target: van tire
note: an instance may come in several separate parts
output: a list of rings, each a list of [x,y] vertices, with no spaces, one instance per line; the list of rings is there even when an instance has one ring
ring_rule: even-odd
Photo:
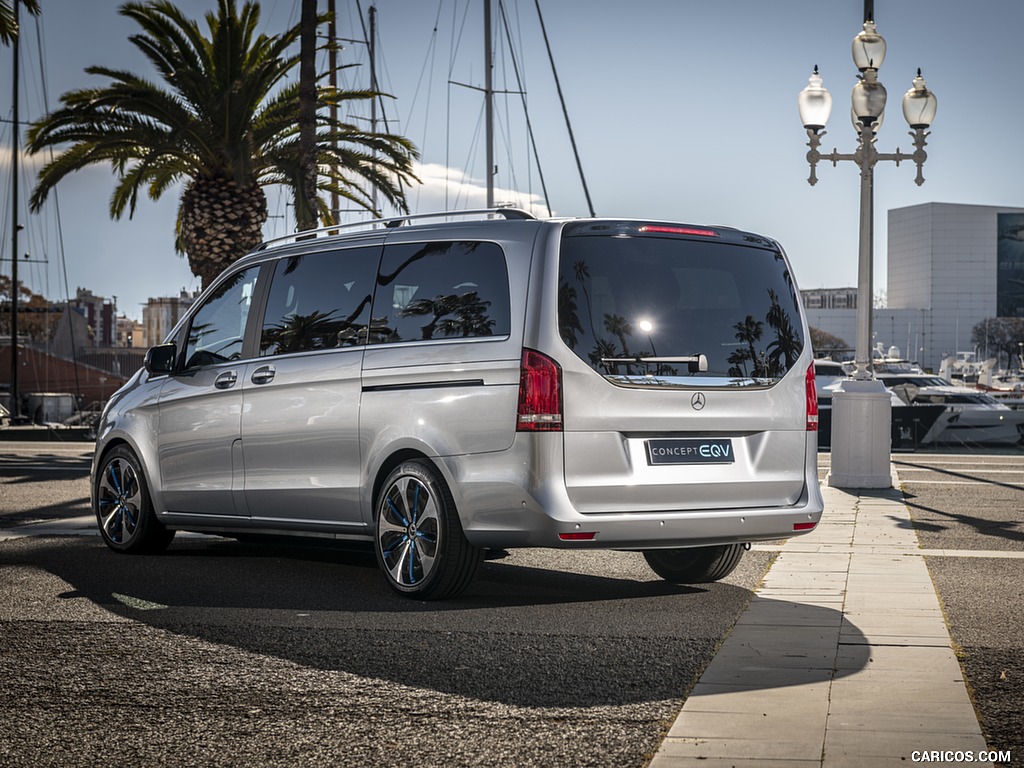
[[[436,468],[426,460],[412,459],[402,463],[390,473],[381,488],[375,507],[375,556],[391,588],[403,596],[423,600],[436,600],[454,597],[464,592],[473,580],[483,556],[483,549],[471,545],[465,537],[451,492]]]
[[[133,452],[125,444],[112,449],[103,459],[96,477],[93,493],[93,504],[101,536],[108,547],[118,552],[130,554],[149,554],[164,550],[173,540],[176,531],[165,528],[156,518],[146,480],[139,461]]]
[[[716,581],[726,577],[736,568],[742,557],[744,550],[744,544],[730,544],[704,547],[671,549],[648,550],[643,553],[648,564],[656,574],[670,582],[682,584],[704,583]]]

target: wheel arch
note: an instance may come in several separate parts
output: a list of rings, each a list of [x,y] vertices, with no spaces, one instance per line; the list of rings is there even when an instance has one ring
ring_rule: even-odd
[[[90,499],[94,513],[97,509],[97,484],[99,471],[107,457],[112,451],[121,446],[128,448],[134,455],[142,472],[155,514],[159,517],[162,509],[162,495],[154,482],[149,462],[144,452],[127,436],[119,433],[107,439],[97,450],[93,465],[93,471],[90,484]]]
[[[444,469],[441,464],[422,451],[410,447],[406,447],[395,451],[385,458],[378,467],[374,477],[370,498],[370,522],[372,523],[376,515],[376,509],[380,493],[385,481],[394,469],[406,461],[415,460],[424,460],[433,466],[441,474],[450,492],[451,484]]]

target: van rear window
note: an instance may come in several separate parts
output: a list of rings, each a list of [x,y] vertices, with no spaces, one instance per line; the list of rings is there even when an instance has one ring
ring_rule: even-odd
[[[566,233],[561,241],[559,291],[559,328],[562,339],[576,355],[615,382],[630,385],[771,385],[793,367],[805,344],[794,282],[782,253],[754,237],[756,245],[743,245],[725,238],[678,236],[625,227],[599,234]]]

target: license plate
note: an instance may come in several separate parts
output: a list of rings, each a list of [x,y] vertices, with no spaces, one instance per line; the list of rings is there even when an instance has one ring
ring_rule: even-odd
[[[649,465],[717,463],[733,463],[735,459],[731,439],[678,438],[676,439],[652,439],[646,441],[647,456]]]

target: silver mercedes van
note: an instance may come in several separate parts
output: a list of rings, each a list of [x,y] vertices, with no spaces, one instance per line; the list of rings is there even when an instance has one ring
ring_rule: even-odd
[[[636,550],[663,579],[686,584],[721,579],[733,570],[749,542],[790,537],[814,529],[824,508],[817,480],[817,405],[811,345],[793,273],[780,245],[770,238],[729,228],[626,219],[537,219],[522,211],[505,208],[378,220],[303,233],[262,244],[215,280],[163,343],[149,350],[144,367],[108,402],[100,423],[92,472],[92,501],[103,540],[118,553],[152,552],[166,548],[178,530],[240,537],[268,534],[370,542],[389,585],[403,595],[425,600],[456,596],[470,584],[486,549],[525,547]]]

